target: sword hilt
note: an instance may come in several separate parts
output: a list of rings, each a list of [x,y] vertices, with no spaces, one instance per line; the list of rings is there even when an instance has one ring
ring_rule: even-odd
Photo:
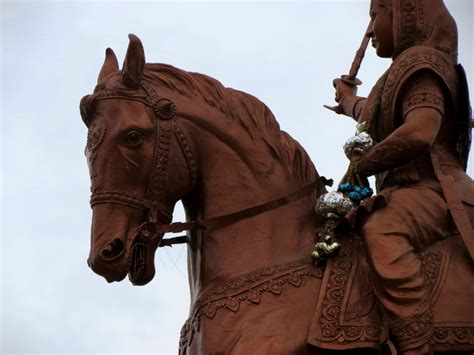
[[[350,75],[342,75],[341,78],[341,80],[347,84],[355,86],[360,86],[362,83],[362,81],[355,77],[351,77]]]

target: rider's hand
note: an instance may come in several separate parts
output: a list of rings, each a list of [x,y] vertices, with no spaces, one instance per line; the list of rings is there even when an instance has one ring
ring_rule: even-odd
[[[356,96],[357,92],[357,86],[348,84],[342,80],[340,79],[334,79],[333,81],[333,85],[336,90],[335,99],[336,102],[339,102],[341,98],[347,95]]]

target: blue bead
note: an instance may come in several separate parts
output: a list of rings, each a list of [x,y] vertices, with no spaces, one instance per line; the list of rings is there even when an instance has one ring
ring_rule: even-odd
[[[344,192],[352,191],[351,190],[351,184],[349,183],[344,183],[339,186],[339,191]]]
[[[363,198],[365,198],[369,197],[373,195],[373,191],[372,188],[368,187],[366,187],[362,190],[362,194],[361,192]]]
[[[362,192],[362,188],[361,187],[356,185],[355,187],[354,185],[353,191],[356,192],[360,193]]]
[[[356,201],[360,201],[362,198],[361,194],[358,192],[353,191],[349,193],[348,196],[350,199]]]

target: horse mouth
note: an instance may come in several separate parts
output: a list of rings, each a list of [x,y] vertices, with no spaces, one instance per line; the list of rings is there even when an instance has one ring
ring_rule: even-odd
[[[140,282],[143,278],[146,268],[146,262],[147,246],[144,242],[137,241],[132,244],[131,250],[129,256],[129,270],[128,274],[130,282],[135,285],[136,284],[140,284]]]
[[[154,240],[144,241],[139,238],[137,238],[132,244],[129,256],[129,269],[128,276],[130,281],[133,285],[140,286],[149,283],[153,278],[155,274],[154,257],[157,248],[161,238],[155,238]]]

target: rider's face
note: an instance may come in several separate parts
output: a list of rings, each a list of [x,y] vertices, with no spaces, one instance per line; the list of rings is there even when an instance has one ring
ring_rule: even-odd
[[[372,37],[372,44],[375,49],[378,56],[385,58],[389,58],[393,55],[394,47],[393,31],[392,20],[388,10],[385,6],[377,4],[377,1],[373,1],[370,11],[370,15],[372,19],[373,25],[370,34]]]

